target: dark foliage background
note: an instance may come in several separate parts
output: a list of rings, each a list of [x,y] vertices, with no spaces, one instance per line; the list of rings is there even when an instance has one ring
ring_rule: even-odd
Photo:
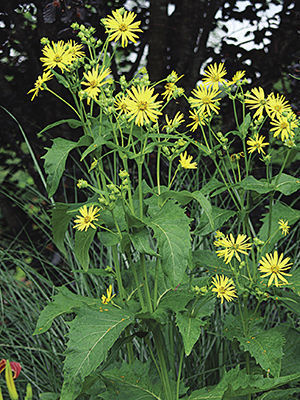
[[[9,110],[19,121],[25,132],[41,165],[40,157],[44,154],[44,147],[57,132],[62,136],[71,138],[76,132],[69,130],[64,125],[41,139],[37,139],[37,133],[46,125],[60,119],[69,117],[68,110],[51,97],[41,95],[32,103],[27,93],[42,70],[39,59],[41,55],[40,39],[45,36],[52,40],[76,38],[69,24],[75,21],[96,27],[98,37],[104,37],[104,31],[98,21],[113,10],[122,6],[137,13],[144,31],[138,44],[122,50],[119,65],[111,66],[116,79],[120,70],[125,71],[128,78],[132,77],[143,59],[147,66],[151,80],[159,80],[173,70],[185,75],[182,84],[189,93],[199,78],[200,68],[208,62],[225,62],[229,77],[238,69],[245,69],[253,85],[262,85],[267,92],[276,88],[286,95],[293,106],[294,111],[298,112],[296,80],[292,79],[289,74],[298,75],[300,54],[298,30],[299,26],[300,3],[295,0],[274,1],[262,0],[255,1],[241,0],[172,0],[133,1],[115,0],[110,1],[94,0],[35,0],[31,1],[11,0],[0,3],[0,80],[1,84],[0,104]],[[33,164],[17,125],[4,111],[0,109],[0,121],[2,133],[0,137],[0,181],[1,185],[0,200],[0,220],[2,224],[0,232],[13,236],[21,232],[26,224],[26,214],[7,197],[7,193],[22,193],[22,180],[30,176],[39,192],[46,193]],[[243,43],[228,34],[228,21],[238,21],[249,28]],[[225,127],[231,124],[224,114],[223,123]],[[243,47],[247,41],[247,50]]]

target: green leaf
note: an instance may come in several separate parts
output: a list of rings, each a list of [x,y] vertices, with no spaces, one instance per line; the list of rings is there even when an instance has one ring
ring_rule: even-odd
[[[202,215],[199,221],[199,225],[195,228],[194,234],[204,236],[214,231],[222,228],[224,224],[229,218],[233,217],[236,213],[235,211],[223,209],[215,206],[212,206],[211,214],[214,222],[214,228],[210,227],[212,226],[208,224],[208,219],[207,215],[203,214]]]
[[[110,247],[118,244],[119,242],[120,244],[120,237],[117,233],[104,231],[103,230],[97,234],[101,243],[106,247]]]
[[[298,397],[294,395],[300,392],[300,388],[285,388],[287,389],[279,390],[273,390],[263,394],[264,395],[259,396],[257,400],[294,400]]]
[[[69,223],[73,216],[67,213],[69,209],[69,205],[64,203],[56,203],[52,211],[51,218],[51,222],[54,242],[58,249],[66,256],[66,250],[64,244],[65,233],[66,233]]]
[[[284,173],[282,173],[279,178],[277,183],[276,184],[277,178],[279,176],[275,176],[272,180],[272,184],[274,185],[275,190],[276,190],[282,193],[287,196],[293,193],[294,193],[300,189],[300,181],[299,177],[298,179],[294,177]]]
[[[230,270],[229,266],[225,264],[223,260],[217,256],[215,252],[208,250],[197,250],[192,252],[192,256],[194,265],[198,267],[206,267],[210,273],[217,274],[225,274],[229,276],[233,275],[231,270]]]
[[[268,193],[274,190],[274,186],[273,184],[269,184],[266,179],[262,179],[258,180],[251,175],[242,180],[238,185],[238,187],[240,187],[244,189],[245,190],[252,190],[262,194]]]
[[[209,182],[204,185],[200,190],[200,191],[204,196],[209,195],[216,190],[225,187],[225,191],[226,190],[226,186],[224,184],[213,177],[209,180]]]
[[[91,228],[87,228],[89,229],[85,232],[86,231],[80,231],[76,230],[75,237],[75,247],[74,249],[76,258],[79,263],[82,267],[84,271],[87,271],[89,267],[90,259],[89,251],[94,238],[95,234],[98,230]]]
[[[68,290],[66,287],[63,286],[58,288],[58,294],[53,297],[53,301],[46,306],[42,311],[39,317],[36,328],[34,332],[34,335],[43,333],[47,331],[51,326],[54,319],[59,316],[66,313],[71,313],[81,305],[83,304],[92,305],[102,304],[99,299],[89,298],[75,294]]]
[[[70,119],[62,119],[64,120],[60,120],[48,125],[38,133],[38,137],[39,136],[43,133],[53,128],[62,124],[67,123],[71,128],[75,129],[81,126],[83,126],[83,124],[80,120]]]
[[[93,142],[83,153],[80,160],[81,161],[89,154],[93,151],[94,151],[100,148],[105,144],[106,144],[110,137],[111,137],[110,132],[107,132],[109,133],[103,136],[98,136]]]
[[[267,330],[262,330],[256,323],[249,327],[246,337],[244,334],[240,317],[227,314],[225,322],[224,331],[226,337],[231,340],[235,337],[239,342],[241,347],[244,351],[248,351],[255,359],[258,364],[266,371],[270,372],[273,376],[278,377],[280,373],[281,364],[281,360],[283,356],[283,348],[285,341],[283,334],[276,328],[272,328]]]
[[[70,329],[68,334],[69,340],[67,344],[66,358],[64,364],[64,374],[71,379],[77,376],[83,379],[90,374],[95,371],[104,360],[110,348],[119,337],[122,331],[134,320],[134,316],[127,310],[119,309],[108,304],[97,309],[88,307],[81,306],[77,312],[75,319],[69,323]]]
[[[176,315],[176,323],[178,327],[182,337],[184,345],[185,350],[185,354],[188,356],[191,352],[194,345],[197,341],[200,335],[201,331],[200,327],[205,325],[206,321],[202,319],[212,314],[214,311],[215,298],[209,299],[206,297],[202,297],[204,298],[198,300],[197,304],[195,305],[191,311],[177,312]],[[196,314],[192,315],[193,311]]]
[[[210,201],[200,192],[202,191],[197,191],[192,193],[192,197],[197,200],[203,209],[208,219],[212,230],[214,230],[214,220],[212,214],[212,207]]]
[[[204,388],[193,392],[187,400],[205,400],[209,399],[214,400],[226,400],[241,399],[242,396],[263,392],[282,386],[299,379],[300,373],[297,373],[290,375],[277,378],[265,378],[261,375],[247,375],[246,370],[240,370],[238,365],[237,367],[225,373],[219,384],[213,387]]]
[[[41,393],[39,397],[39,400],[58,400],[60,396],[58,393],[52,392],[43,392],[45,393]]]
[[[159,253],[161,257],[161,263],[164,273],[170,281],[172,287],[176,287],[182,280],[187,266],[189,254],[191,246],[191,241],[189,223],[189,219],[182,208],[172,200],[168,200],[161,209],[150,218],[144,218],[147,225],[153,229],[154,235],[158,242]]]
[[[90,140],[88,136],[83,136],[78,142],[74,142],[61,138],[57,138],[53,140],[53,146],[47,149],[47,153],[41,157],[45,159],[44,167],[47,174],[47,186],[48,196],[51,197],[53,196],[57,189],[62,175],[65,169],[65,165],[69,152],[75,148],[80,146],[84,146],[88,144]]]
[[[163,400],[162,385],[159,378],[149,362],[145,363],[136,360],[131,364],[123,363],[119,368],[115,368],[111,370],[106,371],[102,374],[109,389],[109,393],[108,397],[104,397],[104,399],[126,400],[132,399],[137,400]]]
[[[139,253],[146,254],[153,256],[158,256],[158,254],[150,247],[149,238],[149,231],[145,228],[144,228],[129,235],[132,243],[135,248]]]
[[[248,132],[249,127],[251,122],[251,114],[249,113],[247,113],[242,123],[239,127],[239,131],[241,139],[245,138]]]

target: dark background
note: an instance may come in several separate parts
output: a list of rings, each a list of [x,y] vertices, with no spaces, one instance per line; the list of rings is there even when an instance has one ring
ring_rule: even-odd
[[[261,85],[267,92],[277,89],[289,99],[295,112],[299,114],[299,104],[296,99],[297,81],[289,76],[299,74],[299,61],[300,57],[299,42],[300,2],[290,0],[280,1],[186,0],[118,1],[84,0],[25,1],[11,0],[1,2],[0,11],[0,80],[1,84],[0,104],[11,112],[23,128],[41,166],[43,165],[41,158],[45,151],[43,146],[51,144],[49,140],[57,135],[70,138],[76,133],[63,125],[41,138],[37,138],[37,133],[48,124],[57,120],[70,117],[65,107],[50,95],[42,93],[32,102],[27,94],[42,71],[40,60],[41,52],[40,39],[45,36],[54,41],[76,39],[76,33],[69,27],[74,21],[96,27],[98,38],[105,38],[104,28],[98,22],[113,10],[123,6],[137,13],[144,33],[140,35],[140,42],[119,51],[119,65],[111,65],[116,80],[121,70],[130,79],[139,67],[141,60],[145,63],[152,81],[163,79],[173,70],[185,76],[181,81],[188,95],[199,79],[201,67],[208,62],[224,62],[229,78],[238,70],[244,69],[253,86]],[[45,190],[26,147],[18,125],[0,108],[1,135],[0,140],[0,234],[14,237],[22,230],[27,219],[26,212],[7,196],[8,194],[22,196],[26,191],[25,186],[31,185],[46,196]],[[242,22],[250,30],[242,39],[243,44],[228,35],[228,20]],[[230,126],[231,121],[224,114],[222,126]],[[214,30],[213,41],[217,46],[210,46],[209,37]],[[274,6],[280,6],[278,11],[274,14]],[[243,46],[247,41],[247,51]],[[169,16],[170,6],[173,11]],[[264,16],[268,10],[269,17]]]

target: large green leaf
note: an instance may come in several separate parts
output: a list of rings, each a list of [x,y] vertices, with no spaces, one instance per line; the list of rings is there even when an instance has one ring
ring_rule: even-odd
[[[72,312],[83,304],[92,305],[100,305],[101,301],[98,299],[90,298],[75,294],[68,290],[66,287],[63,286],[58,288],[58,293],[53,297],[53,301],[48,304],[42,311],[39,317],[36,328],[34,332],[34,335],[46,332],[50,328],[52,323],[55,318],[63,314]]]
[[[281,360],[283,356],[283,348],[285,341],[283,334],[276,328],[265,330],[254,324],[250,326],[246,335],[244,333],[240,317],[227,314],[224,327],[224,333],[227,338],[231,340],[235,337],[239,342],[241,347],[244,351],[248,351],[255,359],[258,364],[266,371],[270,372],[273,376],[278,377],[280,373],[281,364]]]
[[[52,209],[51,222],[54,242],[58,249],[64,254],[66,254],[64,243],[65,234],[67,230],[69,223],[72,218],[71,214],[67,213],[69,209],[69,205],[64,203],[56,203],[54,208]]]
[[[300,179],[284,173],[282,173],[278,180],[278,176],[276,176],[272,179],[272,183],[274,186],[275,190],[276,190],[282,193],[287,196],[299,190],[300,190]]]
[[[68,155],[70,151],[77,147],[89,145],[90,141],[90,137],[84,136],[77,142],[75,142],[61,138],[57,138],[53,140],[53,144],[51,148],[47,148],[47,152],[43,157],[45,161],[44,167],[47,174],[47,189],[49,197],[53,196],[57,189],[62,175],[65,169],[65,165]]]
[[[158,254],[150,247],[149,238],[149,232],[145,227],[144,229],[138,230],[134,232],[129,236],[132,243],[138,252],[141,253],[147,254],[153,256],[158,256]]]
[[[285,388],[287,389],[272,390],[267,392],[260,396],[259,396],[257,400],[294,400],[297,398],[299,398],[296,393],[300,394],[300,388]]]
[[[164,273],[170,281],[170,284],[174,287],[181,283],[188,263],[188,259],[191,246],[191,240],[189,224],[190,221],[181,207],[172,200],[168,200],[162,208],[150,218],[144,218],[147,225],[153,229],[154,235],[158,242],[158,247],[161,258],[161,263]]]
[[[103,376],[108,388],[108,393],[103,396],[104,399],[127,400],[131,399],[138,400],[163,400],[162,393],[162,385],[159,378],[156,373],[156,372],[151,366],[150,362],[144,363],[136,360],[131,364],[123,363],[120,367],[105,371],[102,375]]]
[[[89,250],[92,243],[97,230],[92,228],[88,228],[87,231],[80,231],[76,230],[75,237],[75,250],[74,248],[76,258],[77,260],[83,268],[84,271],[87,271],[89,266],[90,259],[89,254]]]
[[[108,304],[100,307],[94,308],[82,306],[76,311],[77,315],[74,320],[69,323],[70,329],[68,336],[69,337],[64,365],[65,376],[71,379],[78,376],[83,379],[97,369],[100,364],[104,361],[108,351],[119,337],[123,330],[134,320],[134,316],[129,311],[114,307]]]
[[[214,400],[231,400],[236,398],[238,399],[249,394],[253,394],[271,390],[299,379],[300,373],[297,373],[290,375],[277,378],[265,378],[261,375],[247,375],[246,370],[241,370],[237,367],[225,373],[225,374],[219,384],[213,387],[204,388],[193,392],[187,400],[205,400],[209,399]]]
[[[250,175],[242,180],[238,185],[240,187],[244,189],[245,190],[252,190],[262,194],[268,193],[274,190],[274,186],[273,185],[268,183],[266,179],[262,179],[258,180],[252,176]]]
[[[229,266],[225,264],[223,260],[217,256],[215,252],[208,250],[196,250],[192,252],[192,254],[193,262],[196,267],[206,267],[209,271],[210,273],[217,274],[225,274],[229,276],[233,275],[231,270],[230,270]]]
[[[222,228],[225,222],[236,214],[236,212],[232,210],[223,209],[215,206],[212,206],[211,213],[212,218],[214,222],[214,226],[212,229],[212,226],[207,222],[209,222],[208,218],[206,214],[202,214],[202,215],[199,221],[199,225],[195,228],[194,234],[204,236],[214,231]]]

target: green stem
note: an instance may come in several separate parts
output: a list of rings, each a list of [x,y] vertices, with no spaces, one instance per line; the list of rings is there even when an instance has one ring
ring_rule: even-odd
[[[183,362],[184,354],[184,348],[182,345],[182,349],[181,352],[179,365],[178,372],[176,388],[176,400],[179,400],[179,394],[181,375]]]
[[[120,266],[119,260],[118,256],[117,245],[113,245],[115,246],[112,246],[112,252],[115,269],[116,273],[116,277],[118,286],[119,292],[121,296],[121,300],[124,304],[126,298],[125,296],[125,292],[122,281]]]
[[[80,119],[81,117],[74,107],[61,97],[53,91],[47,87],[46,90],[48,91],[58,98],[72,109],[76,114],[79,118]]]

